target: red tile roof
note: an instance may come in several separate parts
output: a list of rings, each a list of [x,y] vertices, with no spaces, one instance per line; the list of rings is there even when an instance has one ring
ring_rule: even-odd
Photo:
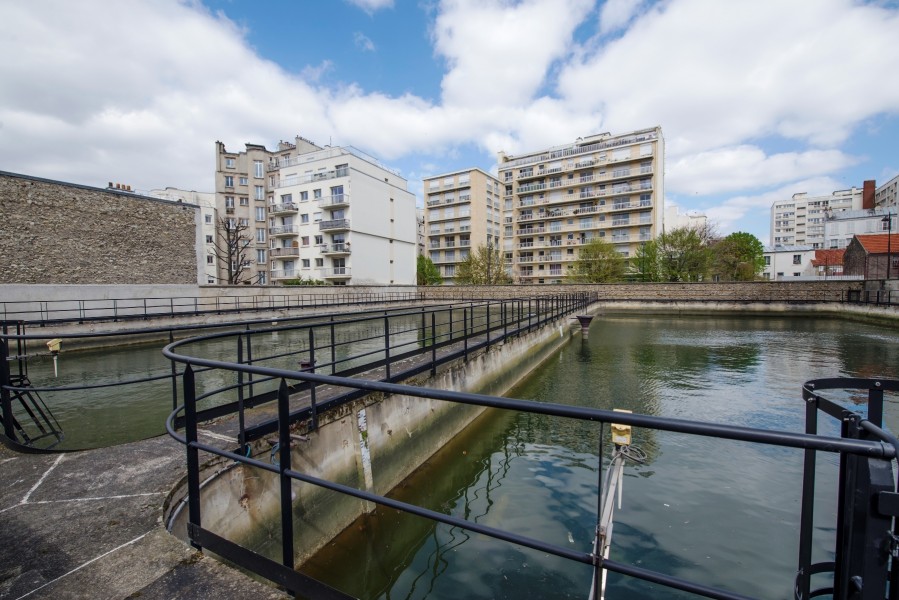
[[[886,254],[888,250],[888,246],[893,253],[899,254],[899,234],[893,234],[889,235],[885,234],[865,234],[855,236],[864,249],[869,254]],[[890,238],[888,245],[888,237]]]
[[[815,258],[812,259],[812,265],[816,267],[821,266],[842,266],[845,249],[830,249],[822,250],[820,249],[815,251]]]

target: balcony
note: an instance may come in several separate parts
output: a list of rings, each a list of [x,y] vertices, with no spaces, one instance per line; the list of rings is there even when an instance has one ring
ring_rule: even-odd
[[[520,194],[543,190],[548,186],[544,183],[534,183],[536,184],[531,184],[520,186],[517,191]]]
[[[332,179],[349,176],[349,168],[343,168],[325,171],[280,179],[275,186],[276,189],[312,182]]]
[[[613,219],[612,221],[612,225],[613,227],[622,226],[627,226],[631,224],[629,220],[627,219]]]
[[[530,263],[534,262],[534,257],[532,256],[519,256],[517,262],[522,263]]]
[[[270,272],[271,280],[282,279],[293,279],[301,277],[301,273],[296,269],[275,269]]]
[[[439,199],[432,199],[427,201],[427,206],[430,207],[440,205],[442,202],[442,200],[438,198]]]
[[[321,275],[324,279],[351,279],[351,269],[348,267],[334,267],[332,268],[320,269]]]
[[[524,235],[541,234],[546,232],[545,227],[539,227],[535,228],[528,228],[516,230],[516,235]]]
[[[332,244],[325,244],[320,247],[322,255],[347,255],[351,253],[350,247],[350,243],[336,243]]]
[[[336,194],[328,196],[324,196],[316,199],[320,206],[327,208],[335,208],[348,206],[350,203],[349,194],[344,193],[342,194]]]
[[[288,213],[296,213],[298,210],[298,206],[293,203],[281,203],[277,204],[273,204],[269,206],[269,214],[274,215]]]
[[[350,227],[350,219],[334,219],[332,220],[324,221],[320,221],[319,226],[319,231],[334,230],[348,230]]]
[[[438,241],[431,241],[429,245],[429,248],[432,249],[439,249],[440,247],[440,242]]]
[[[274,259],[279,258],[295,258],[299,257],[300,252],[300,248],[297,246],[292,247],[274,248],[270,250],[270,258]]]
[[[277,236],[294,235],[298,234],[298,225],[283,225],[279,226],[271,227],[268,229],[269,235],[273,236]]]
[[[460,247],[469,247],[471,242],[469,241],[471,240],[460,240],[460,244],[459,242]]]

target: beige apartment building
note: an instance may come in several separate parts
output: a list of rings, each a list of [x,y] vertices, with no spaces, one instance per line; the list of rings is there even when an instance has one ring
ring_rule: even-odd
[[[771,211],[770,246],[782,246],[807,245],[814,249],[825,249],[825,223],[833,214],[843,211],[856,211],[869,206],[864,206],[864,190],[868,189],[871,200],[871,208],[873,208],[873,184],[866,183],[863,188],[854,187],[844,190],[837,190],[826,196],[810,196],[805,192],[796,193],[788,200],[773,202]]]
[[[473,168],[431,177],[423,179],[423,189],[425,198],[424,217],[425,246],[427,254],[439,269],[445,284],[453,284],[458,264],[467,258],[470,251],[480,246],[497,247],[501,245],[501,193],[502,187],[497,179],[481,169]]]
[[[405,179],[363,152],[350,147],[319,146],[299,136],[295,143],[280,142],[276,151],[270,151],[261,145],[247,144],[243,152],[228,152],[223,143],[217,141],[216,202],[219,214],[227,219],[229,227],[244,225],[252,242],[246,253],[247,283],[274,284],[293,279],[319,280],[335,285],[361,284],[408,285],[415,283],[417,239],[415,199]],[[226,265],[219,265],[219,280],[226,280]]]
[[[664,142],[660,126],[615,136],[605,133],[577,139],[574,143],[514,156],[498,153],[498,178],[503,186],[504,229],[503,244],[507,268],[516,283],[561,283],[578,255],[578,248],[596,238],[610,242],[623,257],[633,256],[640,244],[653,239],[661,233],[664,211]]]

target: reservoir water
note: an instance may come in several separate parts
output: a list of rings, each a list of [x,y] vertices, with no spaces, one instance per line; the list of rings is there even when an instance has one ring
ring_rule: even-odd
[[[594,320],[588,339],[575,338],[507,395],[512,397],[791,431],[802,431],[804,414],[800,390],[804,380],[832,376],[899,377],[899,330],[831,318],[606,316]],[[611,558],[759,598],[790,598],[797,561],[802,451],[635,429],[633,442],[648,454],[646,463],[626,466],[622,508],[616,514]],[[392,494],[406,501],[586,552],[591,549],[596,519],[598,425],[534,415],[493,411],[487,414],[419,469]],[[356,597],[367,599],[464,598],[586,598],[590,587],[591,568],[380,507],[354,524],[300,569]],[[837,456],[819,455],[815,561],[828,559],[832,548]],[[609,573],[607,598],[689,598],[694,597]],[[885,401],[885,425],[894,432],[899,426],[899,399],[889,395]],[[837,425],[824,420],[820,433],[838,435]],[[848,394],[831,397],[849,404],[864,401]]]

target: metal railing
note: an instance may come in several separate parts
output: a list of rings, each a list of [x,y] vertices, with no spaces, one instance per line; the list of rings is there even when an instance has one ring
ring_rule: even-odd
[[[601,598],[603,571],[613,572],[706,597],[730,600],[744,599],[748,596],[606,558],[596,551],[579,551],[309,475],[292,467],[290,445],[293,422],[311,414],[311,428],[315,428],[314,390],[321,384],[346,389],[358,394],[374,392],[531,413],[597,423],[598,481],[602,481],[605,423],[619,423],[634,427],[805,450],[799,559],[794,598],[804,600],[833,591],[833,598],[884,599],[887,595],[888,582],[892,577],[889,599],[899,598],[899,566],[890,557],[899,555],[899,534],[892,519],[899,514],[899,495],[892,469],[899,450],[899,440],[881,430],[883,391],[899,392],[899,380],[837,379],[807,382],[803,390],[807,418],[806,433],[800,433],[660,417],[395,384],[389,373],[378,381],[323,374],[318,372],[276,369],[247,364],[241,360],[221,361],[184,354],[200,338],[171,344],[163,351],[166,357],[185,366],[182,382],[185,402],[168,417],[167,430],[171,436],[186,446],[188,473],[188,534],[194,546],[208,549],[285,587],[313,598],[347,598],[345,594],[295,571],[292,483],[298,481],[572,561],[594,566],[592,599]],[[202,528],[199,452],[205,452],[277,475],[280,485],[281,562],[273,560]],[[245,456],[243,446],[230,452],[198,441],[198,423],[205,417],[198,412],[194,370],[200,368],[234,372],[238,378],[256,377],[277,381],[278,417],[269,424],[278,435],[278,460],[270,463]],[[815,496],[815,458],[820,451],[840,456],[840,484],[835,561],[812,563],[813,511]],[[855,408],[844,408],[820,395],[822,390],[841,388],[868,390],[868,415],[864,418]],[[844,425],[840,437],[817,435],[818,410],[840,419]],[[313,406],[291,413],[290,398],[299,385],[311,390]],[[834,572],[833,587],[810,591],[811,576]],[[597,485],[597,538],[604,535],[599,526],[603,512],[601,485]],[[432,349],[440,343],[433,323],[429,332]],[[424,368],[436,369],[437,360]],[[176,430],[183,423],[184,435]]]
[[[39,326],[100,321],[122,321],[250,312],[326,308],[352,304],[358,305],[375,304],[406,303],[422,300],[424,296],[419,292],[351,292],[339,293],[329,289],[327,294],[321,295],[312,293],[220,296],[209,298],[192,296],[32,301],[18,301],[0,302],[0,321],[23,322],[31,326]]]
[[[847,290],[843,295],[843,302],[850,303],[881,306],[899,306],[899,293],[894,290],[884,289],[886,290]]]

